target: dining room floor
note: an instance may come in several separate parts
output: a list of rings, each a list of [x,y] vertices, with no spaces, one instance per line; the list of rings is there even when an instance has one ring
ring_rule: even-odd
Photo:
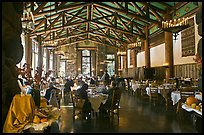
[[[193,126],[192,121],[190,117],[180,118],[175,112],[175,106],[170,106],[166,112],[165,105],[162,101],[155,105],[148,101],[148,97],[145,98],[137,95],[133,95],[127,92],[123,92],[121,96],[120,105],[119,120],[115,115],[113,119],[107,118],[98,116],[100,115],[95,116],[88,120],[75,119],[74,121],[72,118],[72,103],[67,103],[61,100],[61,117],[59,123],[59,132],[62,133],[198,133],[203,131],[199,131]]]

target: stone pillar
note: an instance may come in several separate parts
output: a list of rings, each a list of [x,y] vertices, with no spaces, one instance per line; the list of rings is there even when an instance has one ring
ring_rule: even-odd
[[[121,63],[121,56],[120,55],[116,56],[118,57],[118,69],[116,70],[120,69],[118,72],[118,75],[121,76],[121,68],[122,68]]]
[[[168,65],[168,67],[166,69],[166,78],[170,78],[174,77],[173,61],[173,42],[172,33],[170,32],[166,32],[164,33],[165,35],[165,63],[169,64]]]
[[[41,79],[42,74],[42,70],[43,60],[43,52],[42,47],[41,36],[39,35],[37,36],[38,46],[38,70],[39,68],[38,72]]]
[[[81,66],[82,62],[81,64],[82,54],[83,53],[79,50],[77,50],[77,70],[76,68],[77,72],[77,75],[81,74],[81,69],[82,71]]]
[[[24,35],[25,39],[25,60],[27,64],[31,66],[32,62],[32,58],[31,60],[32,56],[32,41],[30,37],[30,33],[26,33],[25,31],[25,37]]]
[[[48,49],[46,49],[46,71],[47,73],[50,67],[50,50]]]
[[[150,54],[149,41],[149,34],[148,25],[146,25],[145,30],[146,39],[145,42],[144,46],[145,54],[145,64],[146,68],[150,68]]]
[[[55,50],[53,50],[53,56],[52,54],[53,60],[53,64],[52,62],[53,66],[52,67],[54,68],[52,69],[53,71],[53,76],[56,76],[56,67],[55,69],[56,65],[56,59]]]
[[[130,51],[134,53],[130,53],[133,55],[131,55],[133,62],[133,67],[137,67],[137,50],[133,49],[135,50],[132,50]]]
[[[118,75],[118,67],[119,69],[118,62],[118,58],[117,53],[118,52],[114,53],[115,63],[115,74]]]
[[[94,75],[95,77],[96,73],[96,52],[97,51],[93,50],[91,52],[91,67],[92,65],[91,70],[91,76],[93,76]]]

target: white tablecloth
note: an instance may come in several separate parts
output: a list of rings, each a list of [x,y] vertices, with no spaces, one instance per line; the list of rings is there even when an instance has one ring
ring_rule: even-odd
[[[180,92],[181,91],[174,91],[172,92],[171,93],[171,98],[173,102],[173,106],[174,105],[181,99]],[[195,97],[196,98],[202,101],[202,94],[196,94]]]
[[[106,94],[98,93],[95,95],[88,94],[88,98],[91,103],[92,107],[95,112],[98,112],[99,110],[99,108],[102,102],[104,105],[108,97],[108,95]]]
[[[134,92],[139,88],[140,88],[142,84],[132,84],[132,88]]]
[[[182,106],[182,108],[189,112],[193,111],[197,113],[202,116],[202,111],[197,110],[190,107],[183,103]]]
[[[180,91],[172,91],[171,94],[171,98],[173,102],[173,106],[174,105],[181,99],[180,95]]]

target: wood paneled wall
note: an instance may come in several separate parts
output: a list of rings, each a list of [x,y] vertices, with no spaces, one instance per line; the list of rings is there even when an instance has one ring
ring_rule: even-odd
[[[199,77],[199,68],[197,64],[196,63],[192,63],[190,64],[174,65],[174,77],[178,78],[182,77],[185,78],[189,78],[198,79]],[[143,80],[144,78],[144,68],[142,67],[135,67],[133,68],[123,69],[122,72],[122,77],[132,77],[136,79],[137,80]],[[166,68],[164,67],[154,67],[155,69],[155,79],[158,80],[162,80],[166,78]]]
[[[199,78],[199,68],[197,64],[196,63],[192,63],[192,64],[175,65],[174,67],[174,71],[175,77],[179,77],[190,78],[196,79]]]

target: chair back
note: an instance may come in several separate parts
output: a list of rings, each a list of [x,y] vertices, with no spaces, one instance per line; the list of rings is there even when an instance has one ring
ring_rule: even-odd
[[[114,89],[113,90],[113,95],[111,103],[111,109],[118,109],[119,107],[121,95],[122,91],[121,88],[117,87]]]
[[[158,96],[158,88],[156,87],[150,87],[150,97],[154,97],[157,98]]]
[[[181,86],[180,91],[181,100],[184,101],[188,98],[187,97],[191,96],[195,96],[195,88],[193,87],[182,87]]]
[[[76,108],[83,108],[84,102],[85,104],[85,99],[79,98],[81,97],[77,95],[76,96],[75,91],[71,91],[71,97],[73,105],[74,110]]]

